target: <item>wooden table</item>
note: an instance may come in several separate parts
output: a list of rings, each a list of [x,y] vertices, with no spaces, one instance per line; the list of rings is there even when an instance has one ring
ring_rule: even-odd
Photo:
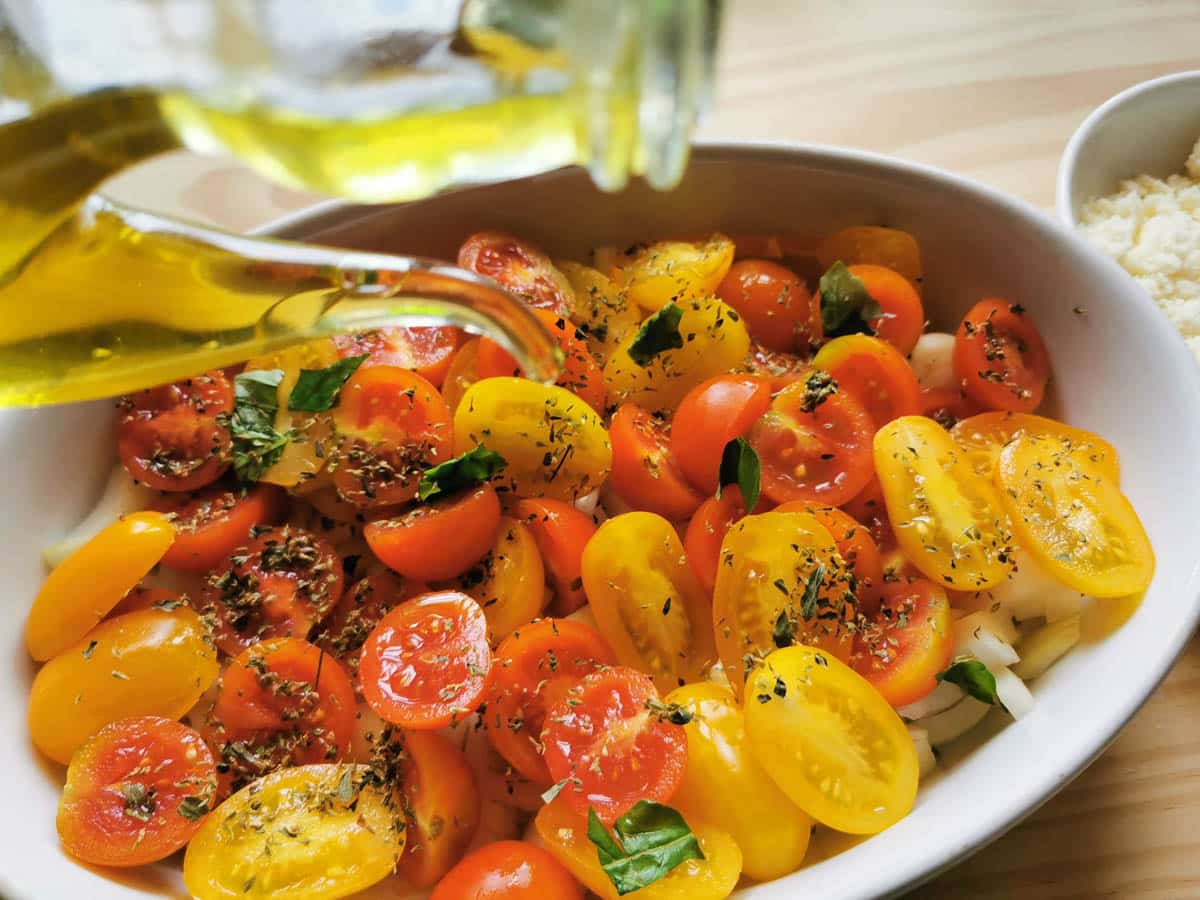
[[[702,130],[706,136],[787,139],[854,146],[904,156],[966,174],[1051,208],[1057,160],[1068,136],[1091,108],[1131,84],[1169,72],[1200,67],[1200,5],[1194,0],[1151,2],[1100,0],[811,0],[790,4],[761,0],[735,0],[728,14],[718,109]],[[1106,753],[1070,787],[1002,839],[914,894],[923,898],[1064,898],[1091,897],[1200,898],[1200,639],[1195,637],[1167,680]],[[266,184],[232,163],[176,154],[121,177],[115,191],[124,199],[242,230],[304,205],[312,198]]]

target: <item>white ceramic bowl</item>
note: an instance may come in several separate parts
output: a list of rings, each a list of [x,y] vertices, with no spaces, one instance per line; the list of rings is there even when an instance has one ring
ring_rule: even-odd
[[[503,226],[543,244],[554,254],[580,253],[592,245],[713,228],[822,234],[850,224],[877,223],[908,229],[920,239],[926,267],[925,298],[934,324],[951,325],[977,298],[997,294],[1025,304],[1045,336],[1054,364],[1056,405],[1068,421],[1107,436],[1121,452],[1124,485],[1144,520],[1158,553],[1157,575],[1140,608],[1109,639],[1081,646],[1035,685],[1036,711],[984,741],[982,732],[947,756],[947,766],[923,786],[914,812],[886,833],[787,878],[741,891],[742,900],[781,900],[794,897],[875,898],[910,887],[992,840],[1051,796],[1100,753],[1160,682],[1200,616],[1200,580],[1194,543],[1194,510],[1200,506],[1200,482],[1179,472],[1178,461],[1200,459],[1200,369],[1151,302],[1117,267],[1029,206],[958,177],[916,165],[854,152],[797,147],[721,145],[700,149],[679,191],[664,196],[639,187],[615,196],[598,194],[577,170],[463,191],[409,206],[369,210],[339,207],[289,221],[286,233],[354,247],[401,250],[449,258],[467,232]],[[20,627],[43,572],[38,550],[73,524],[94,501],[113,456],[111,405],[95,405],[0,414],[0,454],[10,471],[0,490],[7,516],[0,527],[7,563],[0,577],[8,620],[0,651],[10,674],[0,687],[0,771],[5,772],[5,815],[0,817],[0,894],[12,900],[86,897],[101,900],[180,893],[170,865],[124,882],[91,872],[63,857],[53,828],[61,771],[36,758],[25,727],[26,697],[33,669],[24,651]],[[1071,313],[1083,301],[1087,317]]]
[[[1145,173],[1162,178],[1183,171],[1184,163],[1200,135],[1200,70],[1176,73],[1138,84],[1114,96],[1091,113],[1073,134],[1062,156],[1057,174],[1056,205],[1058,214],[1069,226],[1076,226],[1082,205],[1094,198],[1112,193],[1123,180]]]

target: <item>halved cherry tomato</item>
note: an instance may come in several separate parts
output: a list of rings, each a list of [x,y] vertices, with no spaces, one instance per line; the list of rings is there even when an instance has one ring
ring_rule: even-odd
[[[886,503],[878,477],[873,472],[871,480],[858,494],[841,505],[841,509],[867,528],[871,537],[881,552],[895,546],[895,536],[887,512]]]
[[[129,591],[115,607],[107,614],[106,619],[110,619],[131,612],[155,608],[170,609],[187,604],[187,600],[176,592],[160,587],[151,587],[140,584]]]
[[[118,405],[117,445],[120,458],[132,477],[160,491],[193,491],[213,482],[229,467],[231,442],[230,431],[218,423],[218,417],[231,412],[235,403],[232,383],[221,370],[215,370],[187,380],[150,389],[122,398]]]
[[[712,296],[729,270],[733,260],[734,243],[722,234],[714,234],[697,242],[677,241],[663,241],[635,249],[632,259],[623,260],[617,275],[630,300],[648,312],[656,311],[669,301],[684,303]]]
[[[728,374],[715,377],[693,388],[682,400],[672,419],[671,454],[686,477],[695,488],[709,494],[716,493],[722,452],[728,442],[747,433],[755,422],[767,411],[771,401],[771,385],[766,379],[753,375]]]
[[[430,900],[547,900],[584,900],[583,889],[565,868],[547,851],[524,841],[508,840],[487,844],[471,853],[449,872],[432,893]]]
[[[349,334],[337,335],[332,338],[340,357],[345,358],[367,355],[361,366],[385,365],[413,370],[434,385],[440,387],[444,380],[463,333],[455,327],[419,326],[415,327],[393,326]]]
[[[162,717],[150,716],[117,720],[100,729],[72,757],[58,809],[57,830],[67,853],[89,864],[124,867],[141,865],[163,859],[184,846],[200,827],[214,800],[216,785],[215,767],[212,755],[199,734],[179,722]]]
[[[918,244],[913,236],[904,231],[876,226],[853,226],[841,230],[821,241],[817,246],[816,254],[825,270],[840,260],[848,266],[863,264],[872,264],[886,267],[898,273],[914,285],[920,285],[923,275]]]
[[[610,423],[610,437],[613,447],[613,460],[610,483],[614,491],[632,508],[653,512],[675,521],[687,519],[703,501],[703,497],[688,484],[671,453],[671,443],[662,426],[647,412],[634,404],[626,403],[617,410]]]
[[[856,635],[851,665],[895,708],[917,701],[937,687],[936,675],[945,670],[950,663],[954,644],[950,607],[945,591],[934,583],[924,579],[894,581],[884,585],[879,611],[867,621],[862,622]]]
[[[428,581],[449,579],[458,576],[479,562],[493,546],[500,523],[501,509],[498,497],[489,483],[369,523],[363,529],[364,537],[374,553],[386,566],[405,576]]]
[[[839,391],[827,394],[820,375],[811,376],[786,388],[774,399],[768,411],[750,430],[749,441],[760,458],[762,490],[776,503],[800,500],[835,506],[848,500],[860,491],[871,478],[870,440],[875,426],[870,416],[853,396]]]
[[[880,591],[884,584],[882,561],[880,551],[868,529],[847,513],[839,509],[800,502],[793,502],[778,506],[774,512],[801,512],[810,514],[829,531],[842,558],[849,566],[854,579],[854,591],[857,613],[873,616],[879,605]]]
[[[534,308],[550,310],[558,315],[569,316],[574,306],[574,294],[570,284],[562,273],[556,269],[547,255],[531,243],[501,231],[482,231],[469,236],[459,249],[457,260],[459,266],[492,278]]]
[[[753,344],[742,367],[749,373],[767,379],[773,393],[777,393],[796,381],[807,377],[811,370],[807,356],[770,350],[758,344]]]
[[[1042,402],[1050,371],[1049,357],[1041,337],[1029,316],[1020,306],[1000,299],[990,298],[979,301],[967,314],[957,330],[954,351],[954,369],[966,393],[986,408],[1030,413]]]
[[[204,573],[217,566],[236,549],[251,540],[251,530],[258,525],[277,524],[283,514],[286,502],[284,491],[272,485],[259,484],[252,487],[231,488],[218,485],[211,486],[197,495],[168,494],[159,505],[159,509],[170,516],[175,529],[175,539],[163,557],[163,564],[181,571]]]
[[[719,562],[721,545],[730,527],[745,515],[744,502],[739,488],[733,484],[725,486],[720,497],[713,496],[703,502],[689,521],[684,537],[684,545],[688,563],[707,593],[711,595],[715,585]]]
[[[1098,435],[1039,415],[999,411],[993,411],[974,415],[959,422],[951,429],[951,436],[966,453],[973,468],[981,475],[989,479],[993,478],[1002,449],[1020,433],[1043,437],[1060,437],[1070,441],[1070,454],[1084,464],[1094,465],[1115,483],[1119,483],[1120,468],[1117,449]]]
[[[872,299],[882,308],[883,314],[867,321],[875,336],[893,345],[902,356],[907,356],[913,349],[925,328],[925,314],[921,298],[911,282],[901,274],[884,266],[872,264],[849,265],[849,272],[861,281]]]
[[[503,641],[496,650],[494,675],[489,689],[487,710],[484,720],[492,746],[522,775],[542,786],[550,785],[550,773],[542,756],[541,734],[545,723],[546,707],[575,683],[604,666],[615,664],[616,660],[599,632],[584,623],[571,620],[543,619],[520,628]]]
[[[880,338],[857,334],[835,338],[824,346],[813,359],[813,365],[833,376],[840,391],[851,394],[862,404],[878,427],[900,416],[919,414],[922,404],[919,384],[910,365],[897,349]]]
[[[687,738],[682,728],[667,721],[662,712],[654,710],[659,698],[651,678],[637,670],[621,667],[608,667],[589,675],[568,690],[546,713],[543,735],[544,755],[552,780],[565,782],[561,794],[580,814],[592,807],[602,821],[609,825],[640,800],[667,802],[682,781],[687,755]]]
[[[479,380],[476,365],[477,355],[482,338],[470,338],[458,348],[451,360],[442,385],[442,395],[452,414],[456,411],[462,398],[470,386]]]
[[[575,301],[572,319],[577,322],[594,354],[602,360],[611,354],[625,337],[639,328],[641,317],[638,307],[630,302],[622,289],[597,269],[571,262],[556,262],[556,266],[568,279],[574,289]]]
[[[343,567],[333,547],[323,538],[302,529],[284,526],[259,531],[252,540],[228,559],[228,568],[214,570],[206,580],[198,606],[200,611],[217,615],[216,644],[227,655],[236,655],[257,641],[275,637],[306,637],[313,626],[322,620],[339,601],[343,588]]]
[[[668,520],[648,512],[629,512],[607,520],[584,549],[582,564],[584,586],[599,630],[622,664],[648,672],[665,692],[686,681],[699,680],[716,657],[708,597],[688,565],[680,538]]]
[[[380,621],[364,644],[359,669],[360,687],[369,706],[386,721],[406,727],[427,730],[441,728],[470,713],[484,695],[492,655],[487,642],[487,622],[482,609],[471,597],[455,591],[442,591],[422,595],[395,608]]]
[[[458,587],[476,600],[484,612],[488,625],[488,640],[495,645],[521,626],[531,621],[540,614],[547,600],[544,565],[530,530],[512,518],[502,516],[495,534],[495,543],[479,564],[458,577]]]
[[[562,501],[540,498],[520,500],[514,509],[517,520],[527,527],[535,542],[544,565],[547,582],[552,586],[555,595],[551,605],[552,614],[559,616],[568,615],[588,603],[582,580],[582,555],[586,545],[597,529],[593,519],[573,506]]]
[[[404,578],[389,572],[378,572],[362,578],[344,591],[340,600],[313,636],[313,642],[326,652],[336,657],[352,675],[356,674],[361,654],[361,648],[370,633],[386,613],[401,603],[428,591],[428,586],[422,582]]]
[[[564,355],[564,363],[556,383],[582,398],[596,411],[604,412],[605,389],[602,371],[589,352],[582,332],[568,319],[551,311],[538,309],[533,312],[558,343]],[[522,374],[515,358],[494,341],[486,337],[481,339],[476,358],[476,371],[480,379],[492,377],[513,376]]]
[[[818,344],[823,336],[819,305],[803,282],[792,271],[777,263],[759,259],[748,259],[735,262],[717,288],[717,295],[742,316],[753,340],[772,350],[805,353]]]
[[[952,428],[959,422],[980,412],[980,406],[960,388],[939,389],[921,388],[921,407],[920,414],[934,420],[947,429]]]

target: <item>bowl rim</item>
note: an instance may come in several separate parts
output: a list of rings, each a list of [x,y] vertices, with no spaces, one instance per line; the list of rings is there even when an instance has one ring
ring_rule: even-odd
[[[1168,85],[1200,79],[1200,69],[1190,69],[1161,76],[1135,84],[1111,96],[1088,114],[1071,135],[1061,155],[1056,173],[1055,206],[1058,218],[1071,229],[1077,228],[1079,223],[1074,211],[1071,196],[1080,151],[1098,125],[1116,109]]]

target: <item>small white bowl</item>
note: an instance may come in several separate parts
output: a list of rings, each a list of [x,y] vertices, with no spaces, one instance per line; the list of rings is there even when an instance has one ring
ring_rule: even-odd
[[[1200,70],[1177,73],[1141,83],[1115,95],[1092,112],[1075,131],[1064,150],[1057,173],[1056,204],[1059,217],[1071,227],[1077,227],[1081,207],[1090,200],[1113,192],[1123,180],[1142,174],[1163,178],[1183,171],[1185,161],[1200,136]]]

